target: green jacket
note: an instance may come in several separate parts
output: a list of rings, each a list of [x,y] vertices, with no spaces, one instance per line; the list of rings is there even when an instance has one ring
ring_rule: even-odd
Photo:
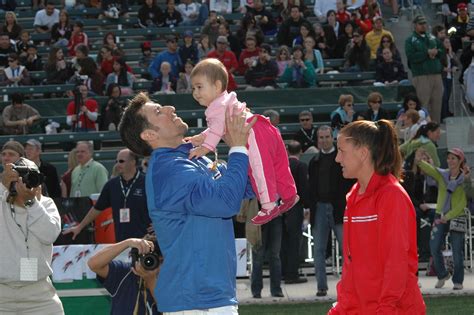
[[[404,143],[400,147],[400,151],[405,159],[409,157],[412,153],[416,151],[417,149],[422,148],[427,151],[428,155],[432,158],[435,168],[440,166],[440,161],[437,153],[437,149],[434,143],[429,139],[423,136],[419,137],[421,138],[414,139]]]
[[[304,63],[306,68],[303,72],[303,76],[304,80],[308,85],[308,87],[314,87],[316,83],[316,77],[315,70],[313,65],[310,61],[306,60]],[[286,83],[290,86],[292,85],[293,79],[293,70],[294,68],[290,66],[287,66],[285,70],[281,76],[279,80],[279,82]]]
[[[438,193],[437,202],[436,213],[441,215],[443,206],[447,195],[447,189],[446,184],[441,174],[435,167],[424,161],[420,161],[418,165],[423,172],[427,175],[435,179],[438,185]],[[445,215],[446,219],[449,220],[464,215],[464,210],[467,205],[466,195],[464,191],[463,185],[459,185],[452,194],[451,199],[451,205],[449,211]]]
[[[411,70],[414,77],[423,75],[436,74],[441,74],[443,69],[441,59],[445,53],[442,44],[432,34],[426,33],[424,37],[414,31],[413,34],[406,39],[405,44],[405,51],[408,62],[408,66]],[[438,48],[439,52],[434,59],[431,59],[428,54],[428,50],[433,48]]]

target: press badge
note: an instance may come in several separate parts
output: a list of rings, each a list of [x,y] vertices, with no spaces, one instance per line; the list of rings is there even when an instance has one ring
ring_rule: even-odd
[[[37,281],[38,279],[38,259],[36,258],[21,258],[20,261],[20,281]]]
[[[130,221],[130,209],[128,208],[121,208],[120,211],[120,223],[129,223]]]
[[[81,192],[82,191],[79,190],[75,191],[75,197],[81,197]]]

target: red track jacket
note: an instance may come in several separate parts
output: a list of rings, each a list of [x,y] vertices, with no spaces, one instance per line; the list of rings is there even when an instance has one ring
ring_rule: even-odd
[[[392,175],[382,176],[374,173],[365,192],[359,196],[359,184],[354,185],[348,195],[343,227],[343,248],[344,260],[342,277],[337,286],[337,302],[328,314],[333,315],[345,314],[358,315],[385,314],[404,315],[422,315],[426,313],[425,306],[418,286],[416,273],[418,269],[416,230],[416,215],[411,200],[396,178]]]

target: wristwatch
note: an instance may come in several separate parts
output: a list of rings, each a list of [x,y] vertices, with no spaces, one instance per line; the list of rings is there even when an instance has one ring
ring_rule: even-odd
[[[24,203],[25,207],[29,207],[28,208],[32,206],[34,203],[36,199],[37,198],[33,198],[29,200],[26,200]]]

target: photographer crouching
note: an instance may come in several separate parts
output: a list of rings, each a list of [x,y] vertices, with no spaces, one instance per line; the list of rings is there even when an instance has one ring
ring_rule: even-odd
[[[56,206],[52,199],[41,195],[42,175],[34,162],[23,158],[24,153],[23,146],[15,141],[9,141],[3,146],[1,156],[4,170],[0,186],[0,291],[0,314],[22,314],[55,315],[64,314],[63,307],[49,277],[52,273],[51,265],[53,244],[61,230],[60,217]]]
[[[111,315],[153,315],[160,314],[157,309],[154,295],[154,290],[162,257],[158,245],[151,240],[156,237],[147,237],[148,235],[143,239],[131,238],[109,246],[101,250],[89,259],[88,264],[89,268],[97,274],[97,278],[103,285],[110,294],[112,298]],[[132,259],[128,263],[114,259],[129,248],[131,248],[130,255]]]

